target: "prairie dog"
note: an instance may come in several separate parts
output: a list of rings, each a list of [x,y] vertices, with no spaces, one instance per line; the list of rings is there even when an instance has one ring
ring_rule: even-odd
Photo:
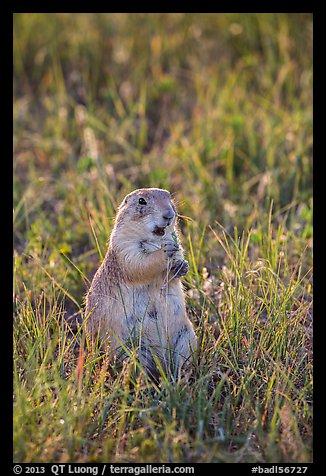
[[[94,277],[86,298],[85,316],[88,333],[94,338],[98,336],[104,345],[109,345],[109,354],[122,358],[126,356],[126,348],[137,348],[140,361],[151,376],[158,376],[158,370],[155,360],[159,359],[164,371],[172,371],[178,376],[183,365],[190,362],[197,345],[195,333],[191,322],[186,314],[184,295],[180,277],[188,273],[189,267],[188,262],[184,260],[176,229],[176,210],[169,191],[156,188],[142,188],[134,191],[125,197],[118,209],[105,258]]]

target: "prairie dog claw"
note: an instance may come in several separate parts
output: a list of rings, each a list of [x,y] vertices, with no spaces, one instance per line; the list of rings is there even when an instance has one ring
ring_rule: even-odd
[[[173,240],[166,240],[163,244],[162,248],[165,253],[171,258],[176,252],[180,250],[180,246]]]
[[[183,276],[187,274],[189,270],[189,265],[187,261],[185,260],[177,260],[173,265],[171,269],[171,272],[174,276],[176,278]]]

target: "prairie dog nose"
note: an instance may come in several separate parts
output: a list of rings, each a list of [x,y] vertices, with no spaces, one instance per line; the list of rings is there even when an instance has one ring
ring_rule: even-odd
[[[174,211],[171,206],[170,208],[168,208],[164,210],[162,215],[164,219],[168,220],[172,220],[173,219],[175,215]]]

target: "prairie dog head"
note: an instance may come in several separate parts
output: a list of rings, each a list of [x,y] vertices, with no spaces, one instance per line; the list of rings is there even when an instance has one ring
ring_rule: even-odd
[[[128,240],[155,240],[159,241],[165,236],[173,232],[176,220],[176,210],[169,192],[165,190],[156,188],[145,188],[138,189],[127,195],[119,207],[115,223],[115,232],[120,231],[125,234]]]

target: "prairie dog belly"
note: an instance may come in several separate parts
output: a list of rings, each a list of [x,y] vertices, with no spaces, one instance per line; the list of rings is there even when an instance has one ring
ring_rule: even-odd
[[[114,313],[119,313],[116,319],[102,319],[101,323],[103,335],[107,335],[112,351],[121,358],[136,349],[142,363],[152,375],[157,375],[156,357],[158,358],[164,370],[177,369],[190,358],[196,346],[196,337],[191,323],[186,315],[182,287],[179,280],[174,280],[165,288],[163,278],[146,285],[121,288],[120,298],[115,301],[120,304],[114,309]]]

